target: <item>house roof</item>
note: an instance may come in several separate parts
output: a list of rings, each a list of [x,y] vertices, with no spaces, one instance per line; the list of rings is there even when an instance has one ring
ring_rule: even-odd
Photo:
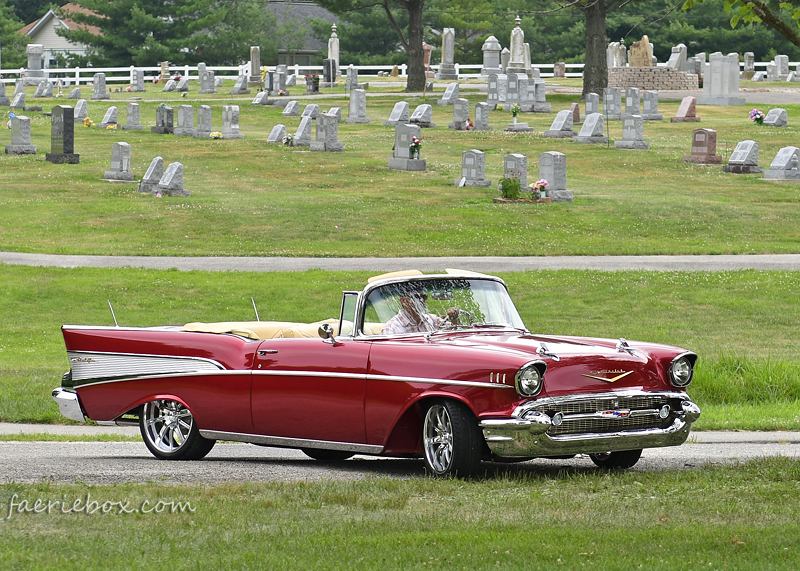
[[[338,17],[329,11],[309,1],[288,0],[270,0],[267,7],[276,17],[277,25],[281,27],[287,20],[296,20],[304,31],[302,52],[314,52],[327,49],[327,39],[323,42],[315,37],[307,21],[314,18],[325,20],[333,24],[338,21]]]
[[[102,35],[99,27],[84,24],[80,24],[67,17],[71,13],[95,14],[94,12],[76,4],[70,3],[63,5],[59,10],[65,17],[60,17],[51,9],[41,18],[27,25],[20,30],[21,33],[28,36],[33,36],[54,17],[70,30],[74,30],[79,28],[84,29],[95,35]]]

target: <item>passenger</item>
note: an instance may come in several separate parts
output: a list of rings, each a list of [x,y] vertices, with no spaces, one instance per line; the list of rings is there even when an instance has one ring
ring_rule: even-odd
[[[387,322],[382,329],[381,334],[388,335],[415,333],[425,333],[435,331],[444,325],[445,319],[437,315],[426,312],[425,304],[427,300],[427,294],[421,290],[401,295],[399,299],[401,306],[400,311]],[[454,325],[458,325],[460,309],[452,307],[447,310],[447,321]]]

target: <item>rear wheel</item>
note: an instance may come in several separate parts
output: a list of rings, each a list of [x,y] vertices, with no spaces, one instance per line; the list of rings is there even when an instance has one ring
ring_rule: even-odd
[[[308,456],[316,460],[332,462],[346,460],[352,457],[354,453],[345,451],[322,449],[303,448],[302,451]]]
[[[637,450],[623,451],[605,453],[591,454],[589,455],[592,461],[599,467],[609,469],[626,469],[630,468],[636,464],[640,458],[642,453],[642,449]]]
[[[476,420],[469,409],[460,402],[445,400],[431,405],[426,412],[423,422],[423,443],[424,457],[427,471],[436,477],[469,477],[478,471],[481,459],[481,434]]]
[[[207,439],[201,436],[190,410],[175,400],[165,399],[151,401],[144,404],[140,420],[140,431],[147,447],[156,458],[176,460],[195,460],[200,459],[207,455],[213,447],[216,441]]]

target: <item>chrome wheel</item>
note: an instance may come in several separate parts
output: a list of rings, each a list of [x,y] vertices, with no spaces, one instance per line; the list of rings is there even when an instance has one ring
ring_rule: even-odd
[[[214,445],[215,441],[203,438],[199,433],[190,410],[177,401],[165,399],[152,401],[144,404],[140,420],[140,430],[146,445],[155,456],[162,459],[199,459],[206,455]]]
[[[463,403],[446,400],[431,405],[427,410],[423,421],[422,434],[422,443],[426,468],[433,476],[446,477],[452,476],[467,477],[473,475],[480,467],[481,439],[477,421],[472,413]]]
[[[453,453],[453,444],[452,425],[449,414],[444,406],[436,404],[430,407],[427,412],[424,423],[423,443],[426,460],[433,472],[437,474],[445,474],[451,466]]]

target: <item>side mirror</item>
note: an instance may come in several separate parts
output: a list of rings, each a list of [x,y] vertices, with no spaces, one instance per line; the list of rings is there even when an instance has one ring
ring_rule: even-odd
[[[318,334],[324,341],[334,343],[334,333],[333,329],[330,325],[326,323],[321,325],[318,329]]]

